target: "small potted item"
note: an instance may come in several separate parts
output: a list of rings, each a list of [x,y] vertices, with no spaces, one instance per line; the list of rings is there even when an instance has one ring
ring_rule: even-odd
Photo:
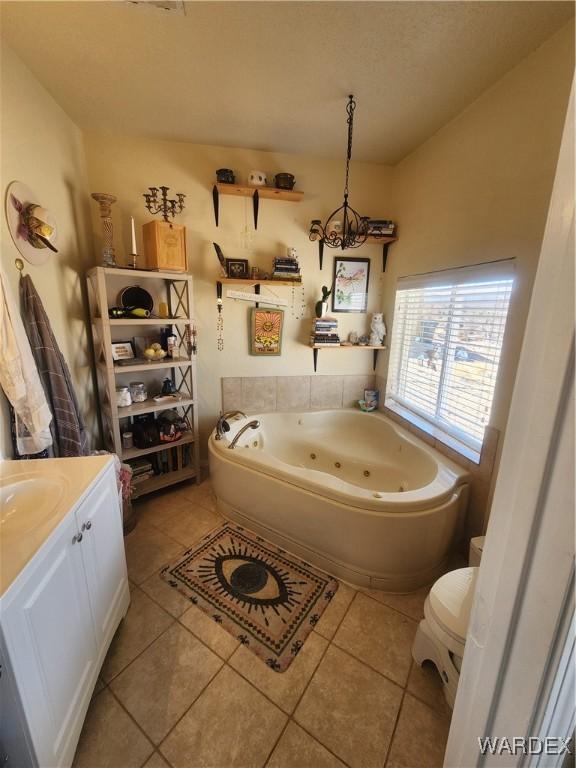
[[[167,377],[163,381],[161,392],[162,395],[175,395],[177,392],[174,384],[172,380]]]
[[[264,172],[254,170],[249,173],[248,184],[251,186],[265,186],[267,182],[266,175]]]
[[[218,183],[231,184],[235,184],[235,176],[233,170],[225,168],[216,170],[216,178]]]
[[[328,311],[328,299],[332,292],[332,291],[327,288],[327,286],[322,286],[322,298],[316,302],[315,307],[315,313],[317,318],[320,318],[326,315]]]
[[[295,178],[292,174],[288,173],[280,173],[275,175],[275,184],[277,189],[292,190],[295,185]]]

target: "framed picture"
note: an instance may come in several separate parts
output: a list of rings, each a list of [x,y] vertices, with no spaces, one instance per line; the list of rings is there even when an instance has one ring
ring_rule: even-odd
[[[367,308],[370,260],[346,257],[335,257],[334,262],[334,274],[332,298],[332,311],[337,312],[352,312],[365,313]]]
[[[135,357],[134,348],[131,341],[124,341],[112,342],[111,346],[112,348],[112,357],[114,361],[133,359]]]
[[[226,270],[228,278],[249,279],[249,267],[248,260],[244,259],[230,259],[226,258]]]
[[[267,356],[279,356],[281,352],[282,334],[284,314],[283,310],[264,308],[253,308],[251,312],[250,345],[250,352],[252,355]]]

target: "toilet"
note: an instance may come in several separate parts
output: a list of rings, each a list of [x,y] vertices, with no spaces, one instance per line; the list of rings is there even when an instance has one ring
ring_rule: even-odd
[[[426,661],[433,661],[441,677],[447,702],[453,709],[456,694],[468,627],[477,574],[484,544],[484,536],[471,539],[469,555],[469,567],[458,569],[445,574],[434,583],[426,599],[424,607],[424,616],[419,625],[412,649],[413,658],[420,666]]]

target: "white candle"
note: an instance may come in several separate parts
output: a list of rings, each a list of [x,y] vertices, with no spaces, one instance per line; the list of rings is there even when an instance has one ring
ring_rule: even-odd
[[[131,236],[132,242],[131,249],[132,247],[131,253],[133,254],[137,254],[136,245],[136,239],[135,226],[134,217],[131,217]]]

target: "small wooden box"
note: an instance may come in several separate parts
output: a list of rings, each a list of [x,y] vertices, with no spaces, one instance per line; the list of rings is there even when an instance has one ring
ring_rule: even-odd
[[[143,225],[143,239],[147,268],[153,270],[163,270],[179,272],[187,272],[185,226],[154,220]]]

